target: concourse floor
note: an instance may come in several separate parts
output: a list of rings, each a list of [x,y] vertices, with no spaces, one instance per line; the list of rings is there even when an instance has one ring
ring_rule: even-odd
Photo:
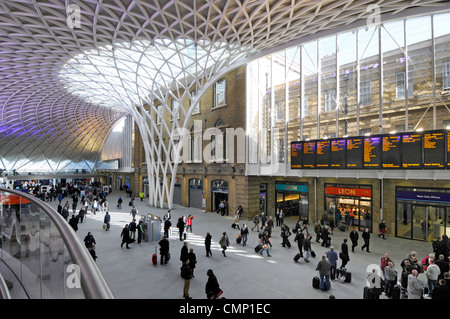
[[[408,240],[387,236],[386,240],[379,238],[376,232],[371,234],[370,249],[371,253],[361,251],[362,240],[360,235],[359,245],[353,254],[349,243],[350,261],[345,268],[352,273],[352,283],[331,282],[331,289],[325,293],[312,287],[312,278],[317,274],[316,267],[321,257],[328,249],[312,240],[312,248],[317,254],[316,258],[310,258],[311,262],[307,263],[301,258],[297,263],[292,260],[298,249],[293,236],[289,237],[292,247],[286,248],[281,247],[280,227],[274,227],[271,240],[273,247],[270,251],[272,257],[262,256],[254,251],[258,238],[258,233],[250,230],[253,224],[250,220],[241,220],[240,224],[247,223],[250,231],[247,247],[237,244],[235,238],[239,231],[231,228],[234,216],[221,216],[215,213],[204,213],[200,210],[178,206],[172,209],[172,235],[169,239],[170,243],[171,260],[165,265],[159,265],[159,249],[158,242],[147,242],[130,244],[131,249],[122,248],[120,235],[123,227],[132,219],[125,192],[115,190],[108,196],[109,210],[111,217],[111,230],[106,232],[102,229],[104,213],[88,214],[83,223],[78,224],[78,235],[82,241],[88,232],[92,232],[97,244],[97,265],[117,299],[183,299],[183,281],[180,276],[180,253],[183,242],[179,240],[176,225],[179,216],[193,214],[193,232],[187,235],[188,248],[193,248],[197,258],[197,265],[190,286],[190,296],[195,299],[205,299],[205,285],[208,279],[206,273],[208,269],[212,269],[216,275],[221,288],[224,292],[223,296],[228,299],[329,299],[331,294],[337,299],[362,299],[366,279],[373,264],[379,265],[381,257],[387,252],[396,265],[396,270],[401,274],[400,263],[413,249],[420,260],[432,252],[431,243]],[[137,219],[142,215],[152,214],[162,217],[168,210],[150,207],[147,202],[136,199],[134,203],[138,211]],[[348,238],[348,233],[335,229],[331,244],[339,251],[344,238]],[[218,244],[223,232],[227,232],[231,244],[224,257]],[[212,257],[205,257],[204,238],[208,231],[212,236]],[[152,265],[151,256],[156,250],[158,254],[158,265]],[[123,207],[120,211],[116,206],[119,195],[124,199]],[[290,228],[294,226],[296,219],[286,219],[286,223]],[[419,278],[426,283],[425,274],[420,274]],[[49,203],[56,209],[58,201]],[[313,234],[313,225],[309,225],[309,232]],[[67,197],[61,203],[67,202]],[[342,264],[339,259],[338,267]]]

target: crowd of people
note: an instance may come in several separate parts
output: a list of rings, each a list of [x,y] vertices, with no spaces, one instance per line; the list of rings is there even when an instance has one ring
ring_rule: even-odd
[[[253,227],[249,228],[246,223],[241,223],[242,206],[238,206],[232,227],[238,230],[237,243],[246,246],[250,232],[257,231],[258,243],[254,250],[261,255],[265,252],[268,258],[271,254],[274,229],[279,228],[280,247],[291,249],[291,239],[297,244],[298,252],[293,260],[298,261],[301,257],[308,264],[315,255],[311,242],[315,242],[328,250],[318,260],[316,268],[320,282],[318,288],[325,291],[331,289],[331,281],[343,281],[347,272],[347,265],[350,261],[350,247],[353,254],[357,247],[370,254],[371,232],[367,226],[362,232],[355,226],[347,225],[343,231],[348,232],[348,238],[343,238],[338,251],[332,242],[335,226],[323,218],[314,225],[310,234],[308,218],[299,219],[292,229],[288,226],[282,209],[278,209],[275,214],[275,221],[264,213],[256,215],[253,219]],[[368,295],[363,297],[378,299],[383,294],[388,298],[400,298],[417,299],[421,298],[450,299],[450,241],[444,234],[440,239],[432,244],[432,252],[421,259],[414,250],[409,252],[404,260],[394,261],[387,252],[380,259],[380,274],[374,270],[369,279]],[[66,188],[65,193],[56,191],[44,195],[38,192],[37,196],[44,200],[59,200],[57,211],[76,232],[85,218],[86,214],[104,213],[104,230],[108,231],[110,227],[109,203],[107,198],[108,192],[98,191],[95,187],[90,191],[79,192],[74,188]],[[180,272],[184,281],[183,298],[191,299],[189,292],[190,282],[195,276],[194,271],[198,261],[193,247],[188,247],[187,234],[193,232],[194,215],[179,216],[175,226],[178,230],[178,240],[184,241],[180,254],[181,267]],[[130,189],[124,189],[129,200],[131,220],[121,231],[121,247],[128,247],[137,239],[140,244],[146,233],[141,221],[136,225],[137,209],[133,202],[134,197]],[[172,225],[170,209],[163,218],[164,236],[159,242],[161,266],[170,261],[170,248],[169,239],[172,235]],[[204,289],[207,298],[219,298],[223,292],[212,269],[207,270],[208,281]],[[96,240],[90,231],[84,238],[85,245],[94,260],[96,260]],[[222,250],[222,254],[225,258],[230,242],[227,232],[223,232],[218,243]],[[206,257],[212,257],[211,245],[212,235],[207,231],[204,240]],[[378,226],[378,236],[386,241],[386,224],[383,219]],[[372,285],[374,277],[380,275],[379,286]],[[115,208],[122,209],[123,200],[120,196]],[[219,206],[218,214],[225,215],[228,211]]]

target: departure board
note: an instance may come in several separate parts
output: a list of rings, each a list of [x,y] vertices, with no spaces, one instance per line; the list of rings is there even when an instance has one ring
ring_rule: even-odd
[[[363,164],[365,168],[379,168],[381,165],[382,150],[381,149],[381,136],[373,136],[371,137],[365,137],[364,140],[364,159]]]
[[[427,132],[423,133],[423,168],[445,168],[445,137],[444,132],[438,132]]]
[[[346,146],[346,139],[338,139],[334,140],[331,140],[330,164],[330,167],[333,168],[337,169],[342,168],[342,169],[346,168],[345,156]]]
[[[315,163],[316,147],[316,143],[315,141],[313,142],[309,141],[303,143],[303,153],[302,164],[303,168],[316,168]]]
[[[302,146],[303,146],[302,142],[292,142],[291,145],[291,169],[301,169],[302,167],[301,163],[302,157]]]
[[[316,168],[329,168],[330,166],[330,150],[331,144],[330,140],[321,140],[316,142]]]
[[[422,134],[414,133],[409,133],[405,134],[402,134],[402,168],[422,168]]]
[[[382,141],[382,168],[401,168],[401,135],[390,135],[388,136],[383,136]]]
[[[446,142],[447,148],[446,146],[447,152],[447,168],[450,168],[450,132],[447,132],[446,135]]]
[[[347,168],[358,169],[363,167],[362,163],[364,150],[363,145],[363,139],[362,137],[358,137],[356,138],[347,138],[346,148],[347,156],[346,166]]]

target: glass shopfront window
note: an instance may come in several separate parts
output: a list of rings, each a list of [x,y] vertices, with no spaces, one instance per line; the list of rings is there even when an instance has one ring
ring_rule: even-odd
[[[431,189],[407,187],[396,187],[396,236],[411,239],[430,242],[438,239],[443,235],[450,235],[450,230],[449,221],[447,216],[450,214],[450,189]]]
[[[336,184],[325,184],[325,211],[322,217],[323,220],[328,223],[332,218],[335,222],[335,225],[339,225],[341,222],[345,223],[347,218],[350,227],[355,226],[360,230],[362,230],[367,227],[372,231],[372,189],[371,185],[358,185]]]
[[[298,183],[280,182],[276,182],[275,188],[276,190],[276,209],[282,209],[286,216],[297,216],[301,219],[309,217],[308,198],[308,183]]]

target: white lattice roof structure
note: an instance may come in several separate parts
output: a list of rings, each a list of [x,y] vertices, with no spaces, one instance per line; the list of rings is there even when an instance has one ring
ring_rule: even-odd
[[[150,178],[156,181],[149,189],[159,198],[171,193],[170,182],[161,187],[156,180],[160,172],[173,176],[178,164],[162,163],[158,154],[171,152],[176,144],[159,145],[150,137],[184,128],[199,97],[218,77],[241,63],[319,35],[398,16],[448,8],[448,1],[352,0],[273,0],[269,1],[251,0],[206,1],[182,0],[50,0],[44,1],[30,0],[0,1],[0,168],[11,170],[39,164],[44,169],[55,172],[68,168],[92,168],[109,133],[117,121],[128,114],[132,115],[143,137]],[[153,102],[158,99],[163,106],[163,112],[173,112],[167,102],[170,97],[181,102],[188,97],[192,109],[177,108],[177,112],[182,112],[180,119],[158,126],[151,120],[158,116]],[[150,105],[150,113],[143,108],[145,104]]]

